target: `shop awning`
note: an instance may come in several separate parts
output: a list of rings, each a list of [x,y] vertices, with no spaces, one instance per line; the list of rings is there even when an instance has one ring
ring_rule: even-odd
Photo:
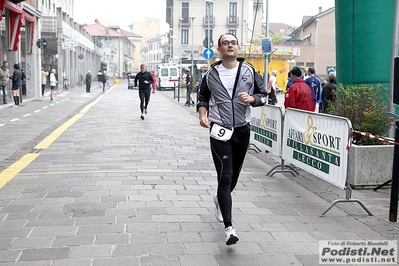
[[[18,44],[20,40],[21,27],[23,23],[24,15],[22,8],[8,0],[4,0],[5,7],[9,10],[9,41],[10,41],[9,45],[9,49],[15,51],[19,50],[18,49]]]
[[[0,0],[0,22],[2,19],[2,15],[4,8],[4,0]]]

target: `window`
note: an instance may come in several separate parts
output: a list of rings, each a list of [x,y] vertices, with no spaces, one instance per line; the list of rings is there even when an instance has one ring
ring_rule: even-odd
[[[186,29],[182,30],[181,31],[181,44],[188,44],[189,36],[189,31]]]
[[[182,23],[187,24],[189,23],[189,3],[185,2],[183,2],[182,5],[182,16],[183,20]]]
[[[209,34],[210,40],[213,40],[213,30],[209,30]],[[209,37],[208,36],[208,30],[205,30],[205,38]]]
[[[228,30],[228,33],[230,33],[236,36],[237,36],[237,30]]]
[[[161,71],[161,76],[168,76],[168,69],[166,68],[162,68]]]
[[[205,2],[205,12],[206,16],[205,19],[205,23],[214,23],[213,18],[213,2],[208,2],[210,3]]]
[[[229,23],[235,23],[239,22],[237,20],[237,2],[230,2],[229,5]]]

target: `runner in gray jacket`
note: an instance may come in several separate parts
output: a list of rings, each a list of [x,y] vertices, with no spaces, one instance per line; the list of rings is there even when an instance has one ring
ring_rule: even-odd
[[[238,57],[239,46],[237,37],[229,32],[219,37],[217,48],[222,60],[212,65],[210,70],[204,76],[198,96],[197,108],[201,127],[210,128],[210,143],[212,155],[217,174],[218,188],[213,200],[216,206],[215,213],[217,221],[224,223],[226,245],[233,245],[239,240],[232,222],[232,200],[231,193],[236,186],[248,147],[250,135],[251,107],[265,105],[267,94],[261,76],[254,70],[253,66]]]

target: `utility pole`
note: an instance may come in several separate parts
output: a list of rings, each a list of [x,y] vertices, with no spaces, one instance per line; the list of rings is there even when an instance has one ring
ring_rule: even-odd
[[[207,29],[208,27],[207,36],[207,48],[212,48],[210,44],[211,44],[210,29],[210,21],[212,17],[213,20],[213,16],[211,17],[210,6],[212,2],[213,4],[213,0],[206,0],[207,14]],[[210,65],[210,60],[207,60],[207,68],[209,71]]]
[[[192,63],[191,70],[191,74],[193,77],[194,71],[194,18],[195,20],[196,16],[190,16],[191,22],[192,38],[192,43],[191,60],[191,65]]]
[[[170,50],[169,57],[170,55],[169,60],[168,62],[172,63],[173,61],[173,39],[172,35],[173,31],[173,6],[170,6],[170,19],[169,26],[170,24],[169,33]]]
[[[267,54],[265,55],[264,70],[264,85],[267,90],[268,78],[268,66],[269,54]],[[269,20],[268,16],[269,12],[268,5],[268,0],[265,0],[266,4],[266,15],[265,13],[266,19],[266,34],[265,32],[266,38],[269,38]]]

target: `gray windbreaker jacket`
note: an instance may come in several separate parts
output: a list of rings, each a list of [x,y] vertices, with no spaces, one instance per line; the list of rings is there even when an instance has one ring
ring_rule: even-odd
[[[219,78],[219,74],[215,66],[221,64],[223,61],[219,61],[211,65],[210,70],[206,73],[201,85],[198,95],[197,111],[201,107],[205,107],[208,112],[208,120],[210,121],[226,127],[238,127],[243,126],[249,123],[251,119],[250,114],[250,104],[238,100],[237,94],[241,92],[246,92],[255,98],[255,103],[251,106],[260,106],[265,104],[266,102],[267,93],[263,83],[262,77],[256,72],[251,64],[244,62],[244,58],[238,58],[239,65],[236,78],[235,85],[234,95],[231,97]]]

